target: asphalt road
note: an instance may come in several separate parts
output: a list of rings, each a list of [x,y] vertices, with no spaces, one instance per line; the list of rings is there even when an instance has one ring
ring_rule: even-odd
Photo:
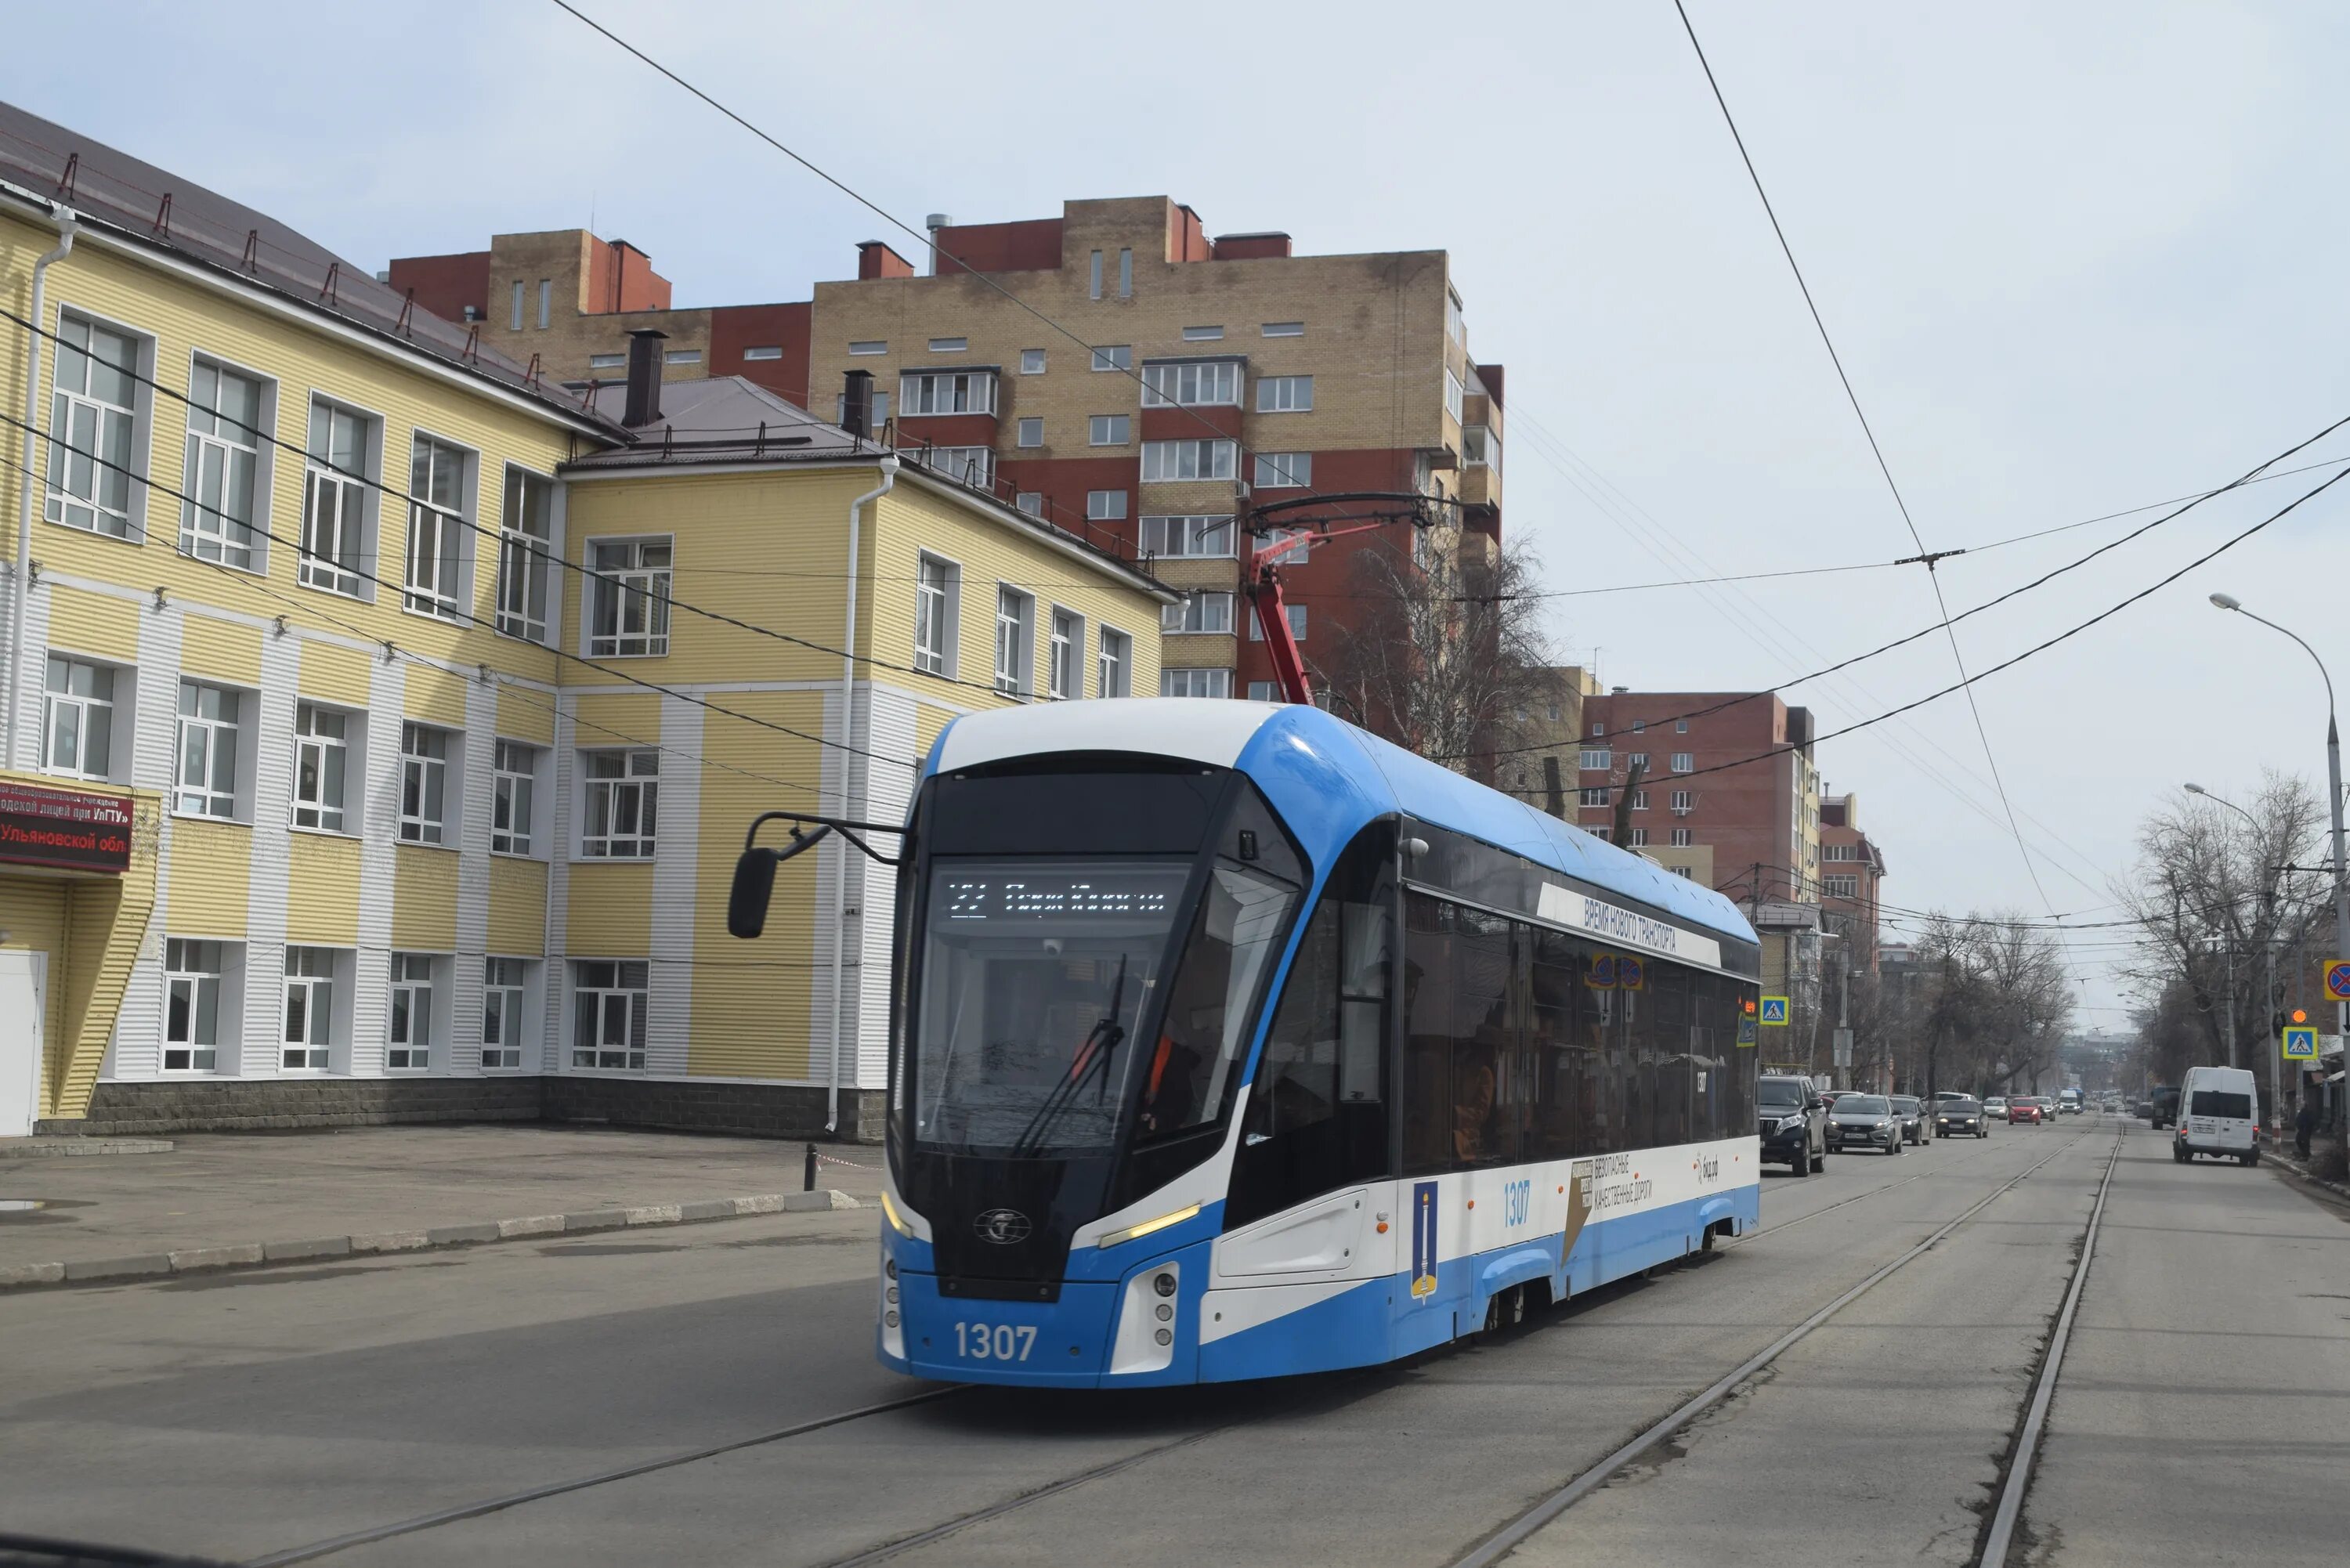
[[[1107,1397],[972,1389],[336,1552],[327,1563],[838,1563],[896,1543],[903,1564],[1452,1563],[1490,1533],[1972,1207],[1956,1229],[1835,1314],[1713,1409],[1528,1538],[1509,1561],[1532,1564],[1971,1561],[2107,1159],[2116,1154],[2106,1217],[2026,1505],[2019,1563],[2340,1563],[2350,1515],[2350,1222],[2263,1169],[2176,1165],[2145,1125],[2088,1119],[1932,1146],[1895,1158],[1839,1155],[1823,1178],[1766,1177],[1763,1231],[1681,1268],[1584,1297],[1521,1331],[1388,1369],[1266,1385]],[[247,1560],[546,1485],[762,1435],[923,1392],[870,1363],[871,1214],[795,1216],[163,1283],[45,1291],[0,1298],[0,1528]]]

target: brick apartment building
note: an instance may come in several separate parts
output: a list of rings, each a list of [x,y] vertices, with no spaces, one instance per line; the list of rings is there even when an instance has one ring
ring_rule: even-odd
[[[484,340],[561,382],[618,374],[631,330],[662,330],[670,360],[711,375],[741,375],[836,421],[845,417],[849,372],[872,374],[871,424],[945,470],[1120,554],[1149,556],[1159,578],[1189,597],[1163,620],[1162,691],[1176,695],[1271,697],[1273,668],[1247,615],[1234,516],[1244,504],[1360,491],[1405,491],[1458,500],[1471,529],[1499,538],[1503,369],[1470,359],[1461,306],[1445,251],[1300,257],[1282,233],[1211,236],[1191,207],[1158,196],[1067,202],[1057,218],[967,225],[937,216],[920,265],[880,240],[859,244],[856,278],[816,284],[807,302],[671,309],[670,286],[635,247],[578,231],[497,236],[487,252],[394,260],[386,279],[432,310],[482,322]],[[1328,644],[1327,618],[1348,616],[1358,551],[1408,547],[1383,531],[1331,542],[1284,566],[1285,585],[1309,670]]]
[[[1825,929],[1846,938],[1855,970],[1878,971],[1880,886],[1887,870],[1882,850],[1859,826],[1856,794],[1849,793],[1823,796],[1820,803],[1821,901]]]

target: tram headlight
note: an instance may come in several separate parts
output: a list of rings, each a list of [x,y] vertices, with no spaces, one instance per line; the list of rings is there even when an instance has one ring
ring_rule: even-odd
[[[1156,1343],[1162,1346],[1170,1345],[1172,1338],[1171,1330],[1163,1327],[1157,1330],[1155,1335]]]
[[[893,1281],[897,1278],[898,1271],[894,1258],[885,1259],[885,1276]]]
[[[1164,1272],[1158,1274],[1153,1282],[1153,1288],[1160,1297],[1170,1297],[1175,1293],[1178,1287],[1177,1276],[1172,1272]]]

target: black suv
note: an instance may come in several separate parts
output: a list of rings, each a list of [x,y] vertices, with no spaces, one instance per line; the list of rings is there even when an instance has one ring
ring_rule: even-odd
[[[1827,1148],[1825,1103],[1807,1079],[1792,1075],[1763,1075],[1758,1079],[1757,1094],[1762,1160],[1787,1163],[1795,1176],[1804,1176],[1825,1169]]]

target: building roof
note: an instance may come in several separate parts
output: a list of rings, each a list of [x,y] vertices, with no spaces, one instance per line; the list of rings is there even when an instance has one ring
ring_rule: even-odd
[[[390,348],[422,354],[542,404],[549,414],[614,441],[628,439],[616,422],[587,411],[560,386],[533,379],[530,369],[476,341],[471,328],[414,307],[364,267],[342,258],[286,224],[193,182],[7,103],[0,101],[0,182],[16,187],[18,199],[70,210],[80,224],[149,251],[163,253],[364,331]]]

